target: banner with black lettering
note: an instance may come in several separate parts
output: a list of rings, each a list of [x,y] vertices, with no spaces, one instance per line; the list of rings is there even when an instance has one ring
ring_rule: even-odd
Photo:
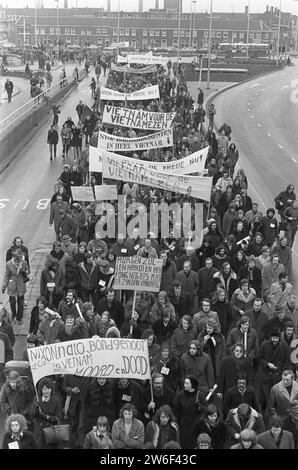
[[[112,62],[111,66],[111,70],[117,72],[121,73],[134,74],[143,74],[156,73],[158,68],[154,65],[150,65],[139,69],[131,67],[127,65],[123,66],[118,66]]]
[[[158,130],[171,129],[173,120],[175,117],[175,112],[166,113],[158,112],[153,112],[135,109],[131,109],[111,106],[105,105],[103,116],[103,122],[114,125],[123,127],[150,130]]]
[[[173,146],[173,132],[172,128],[167,130],[161,131],[156,133],[141,137],[129,138],[112,135],[101,131],[99,131],[98,136],[98,148],[101,149],[103,148],[108,151],[123,151],[146,150]]]
[[[157,258],[143,258],[139,256],[129,257],[117,257],[115,268],[115,277],[113,283],[113,289],[136,290],[154,292],[159,292],[162,272],[163,261]],[[136,252],[139,248],[138,244]]]
[[[127,158],[117,154],[116,156],[103,150],[102,153],[102,170],[103,178],[107,178],[122,181],[130,182],[162,189],[188,195],[208,202],[210,201],[212,182],[212,177],[196,176],[190,176],[179,174],[172,174],[165,172],[152,170],[147,168],[138,160]]]
[[[101,87],[101,94],[100,96],[101,100],[124,101],[126,100],[129,101],[146,100],[159,99],[160,95],[159,94],[159,89],[158,85],[153,85],[148,87],[147,87],[140,90],[129,93],[122,93],[105,87]]]
[[[150,378],[150,366],[147,340],[119,338],[102,338],[95,336],[90,338],[50,344],[29,349],[27,351],[33,379],[35,386],[40,379],[46,376],[58,374],[67,374],[85,377],[114,378],[131,378],[143,380]]]

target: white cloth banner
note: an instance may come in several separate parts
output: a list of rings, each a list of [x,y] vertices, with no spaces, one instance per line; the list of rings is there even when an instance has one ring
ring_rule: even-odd
[[[127,56],[127,60],[129,64],[140,64],[153,65],[158,64],[163,66],[166,67],[169,60],[169,58],[160,56],[154,56],[150,54],[142,55],[138,54],[134,55],[135,54],[131,54]]]
[[[128,61],[127,57],[125,57],[118,55],[117,60],[118,63],[127,63]]]
[[[103,150],[102,157],[102,170],[103,178],[107,178],[139,184],[158,188],[183,194],[187,194],[192,197],[201,199],[209,202],[211,193],[212,181],[212,177],[192,176],[187,176],[179,174],[172,174],[148,169],[139,164],[139,160],[124,157],[120,155],[114,155]]]
[[[175,116],[175,112],[167,113],[146,111],[142,110],[123,108],[105,105],[103,116],[103,122],[109,124],[131,128],[143,129],[150,130],[159,130],[170,129],[172,125],[173,120]]]
[[[109,100],[118,101],[116,100],[124,101],[125,99],[128,101],[144,100],[159,99],[160,95],[159,94],[159,89],[158,85],[153,85],[148,87],[147,87],[137,91],[125,94],[105,87],[101,87],[101,100]]]
[[[102,172],[102,149],[99,149],[90,145],[89,146],[89,172]]]
[[[103,132],[99,131],[98,136],[98,148],[101,149],[103,148],[108,151],[123,151],[146,150],[167,147],[173,147],[173,130],[169,129],[146,136],[133,138],[127,138],[113,135]]]
[[[118,65],[112,63],[111,66],[111,70],[116,72],[136,74],[146,74],[153,73],[157,72],[157,68],[155,65],[151,65],[144,67],[140,69],[133,68],[128,65],[122,66],[116,66]]]
[[[101,338],[95,336],[92,338],[82,339],[51,344],[28,349],[28,355],[33,379],[35,386],[42,377],[58,374],[68,374],[86,377],[117,378],[131,378],[144,380],[150,378],[150,367],[147,340],[137,339],[115,338]]]

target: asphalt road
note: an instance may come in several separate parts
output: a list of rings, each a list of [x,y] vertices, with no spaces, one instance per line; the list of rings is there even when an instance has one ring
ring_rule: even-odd
[[[246,172],[249,183],[249,192],[253,199],[258,202],[263,211],[270,207],[274,207],[274,198],[290,184],[294,184],[297,196],[298,192],[298,137],[297,133],[298,115],[298,61],[296,58],[294,67],[288,67],[282,71],[272,73],[237,86],[223,93],[214,99],[216,110],[216,123],[218,127],[225,122],[232,127],[232,140],[238,148],[240,156],[239,164]],[[296,286],[296,293],[298,293],[298,237],[297,235],[293,248],[294,281]]]
[[[35,251],[49,226],[49,203],[54,191],[54,185],[63,168],[61,139],[59,139],[57,161],[50,162],[47,141],[47,134],[53,118],[50,113],[47,123],[41,127],[34,138],[27,144],[14,161],[0,176],[0,259],[4,261],[6,251],[11,244],[12,239],[17,235],[21,235],[31,254]],[[77,122],[77,115],[75,108],[80,99],[90,107],[93,102],[89,85],[94,74],[90,73],[70,94],[62,103],[61,112],[59,119],[58,130],[60,135],[61,126],[68,116],[72,116],[74,121]],[[2,261],[0,265],[0,279],[2,283],[5,265]],[[0,301],[4,298],[1,293]]]

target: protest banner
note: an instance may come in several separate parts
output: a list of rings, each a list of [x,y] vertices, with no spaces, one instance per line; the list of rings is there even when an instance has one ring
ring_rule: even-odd
[[[86,377],[117,378],[131,378],[144,380],[150,378],[150,367],[147,340],[137,339],[115,338],[101,338],[94,336],[93,338],[89,338],[50,344],[28,349],[28,355],[33,379],[35,386],[42,377],[57,374],[68,374]]]
[[[173,120],[175,116],[175,112],[166,113],[158,112],[153,112],[135,109],[122,108],[113,106],[105,105],[103,116],[103,122],[109,124],[131,128],[143,129],[150,130],[159,130],[170,129],[172,125]]]
[[[187,174],[198,173],[202,175],[206,173],[205,166],[206,159],[208,154],[208,147],[193,153],[181,159],[168,162],[155,162],[127,157],[108,151],[110,157],[114,157],[116,159],[120,157],[125,160],[127,159],[129,163],[136,163],[141,166],[147,169],[154,170],[160,172],[164,172],[181,175]],[[124,147],[123,151],[124,150],[131,150]]]
[[[187,194],[192,197],[201,199],[209,202],[211,193],[212,181],[212,177],[196,176],[188,176],[180,174],[174,174],[152,170],[147,168],[137,160],[117,155],[112,154],[103,150],[102,155],[102,173],[104,178],[108,178],[116,180],[125,181],[167,190],[182,194]]]
[[[102,172],[102,149],[97,148],[90,145],[89,146],[89,172]]]
[[[118,65],[112,63],[111,66],[111,70],[117,72],[123,73],[138,74],[142,74],[155,73],[157,72],[157,68],[155,65],[151,65],[144,67],[140,68],[142,69],[133,68],[128,65],[122,66],[116,66]]]
[[[163,262],[159,259],[155,258],[143,258],[139,256],[127,257],[123,257],[117,257],[115,269],[115,276],[113,284],[113,289],[137,290],[153,292],[159,292],[161,279]]]
[[[95,194],[95,198],[97,201],[104,200],[116,200],[117,198],[117,186],[115,185],[102,185],[98,186],[94,186]]]
[[[158,85],[151,85],[153,86],[146,87],[140,90],[125,94],[105,87],[101,87],[101,97],[100,95],[101,100],[123,101],[128,100],[126,101],[146,100],[159,99],[160,95],[159,94],[159,89]]]
[[[117,58],[117,62],[120,63],[127,63],[128,61],[127,57],[125,57],[118,55]]]
[[[71,186],[72,197],[74,201],[85,201],[90,202],[95,200],[93,191],[92,187],[86,186]]]
[[[171,129],[160,131],[160,132],[141,137],[129,138],[116,136],[100,131],[99,130],[98,137],[98,149],[104,149],[108,151],[123,151],[146,150],[159,148],[166,147],[173,147],[173,130]],[[90,160],[90,153],[89,158]]]
[[[129,54],[127,57],[127,62],[130,64],[135,64],[156,65],[161,65],[165,67],[166,67],[169,60],[169,58],[160,56],[154,56],[150,54]]]

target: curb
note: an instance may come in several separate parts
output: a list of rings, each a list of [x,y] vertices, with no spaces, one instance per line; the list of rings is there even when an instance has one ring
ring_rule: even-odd
[[[209,96],[207,100],[205,106],[207,110],[209,106],[215,97],[216,97],[225,91],[248,82],[249,82],[267,75],[275,73],[283,70],[285,69],[281,69],[279,70],[272,71],[268,72],[265,72],[261,74],[256,75],[253,77],[251,77],[240,82],[236,82],[232,84],[222,88],[218,90]]]

